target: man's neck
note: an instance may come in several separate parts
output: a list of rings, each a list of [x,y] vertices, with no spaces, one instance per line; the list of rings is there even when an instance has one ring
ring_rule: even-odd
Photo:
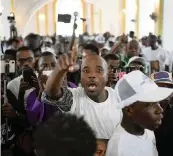
[[[98,103],[101,103],[106,101],[108,97],[108,91],[106,90],[104,90],[100,95],[96,96],[89,96],[90,99]]]
[[[157,50],[158,48],[158,46],[156,45],[154,45],[152,46],[151,47],[152,50]]]
[[[133,122],[132,121],[132,120],[127,117],[124,116],[122,121],[121,126],[129,133],[133,135],[143,135],[144,133],[144,129],[138,125]]]

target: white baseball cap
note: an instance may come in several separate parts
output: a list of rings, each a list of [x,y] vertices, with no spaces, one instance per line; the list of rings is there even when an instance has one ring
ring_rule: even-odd
[[[173,93],[173,89],[158,87],[157,84],[148,77],[142,73],[143,72],[136,70],[138,71],[133,71],[130,73],[123,76],[117,83],[115,89],[117,98],[121,108],[123,108],[132,104],[138,101],[143,102],[159,102],[167,98]]]
[[[95,37],[95,41],[100,44],[104,44],[105,42],[105,37],[102,35],[98,35]]]
[[[55,52],[53,48],[48,47],[44,47],[41,49],[42,53],[49,52],[55,55]]]
[[[128,67],[131,63],[135,62],[139,62],[144,66],[146,66],[146,60],[144,58],[137,56],[133,56],[135,57],[130,58],[127,65]]]

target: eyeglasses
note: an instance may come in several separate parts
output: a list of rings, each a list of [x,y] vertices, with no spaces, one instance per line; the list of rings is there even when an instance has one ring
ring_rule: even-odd
[[[20,64],[24,64],[26,62],[30,63],[34,61],[34,58],[30,57],[26,58],[22,58],[18,59],[18,61]]]

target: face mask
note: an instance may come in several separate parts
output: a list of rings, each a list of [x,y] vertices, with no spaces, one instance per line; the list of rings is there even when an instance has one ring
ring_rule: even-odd
[[[43,75],[50,76],[53,71],[54,70],[51,70],[47,71],[43,71]]]

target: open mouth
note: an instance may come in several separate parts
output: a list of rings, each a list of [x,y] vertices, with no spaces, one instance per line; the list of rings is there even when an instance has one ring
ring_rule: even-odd
[[[87,86],[88,90],[88,91],[93,92],[97,90],[97,85],[93,83],[91,84],[90,84]]]
[[[156,125],[161,125],[162,124],[162,120],[158,120],[156,123]]]

